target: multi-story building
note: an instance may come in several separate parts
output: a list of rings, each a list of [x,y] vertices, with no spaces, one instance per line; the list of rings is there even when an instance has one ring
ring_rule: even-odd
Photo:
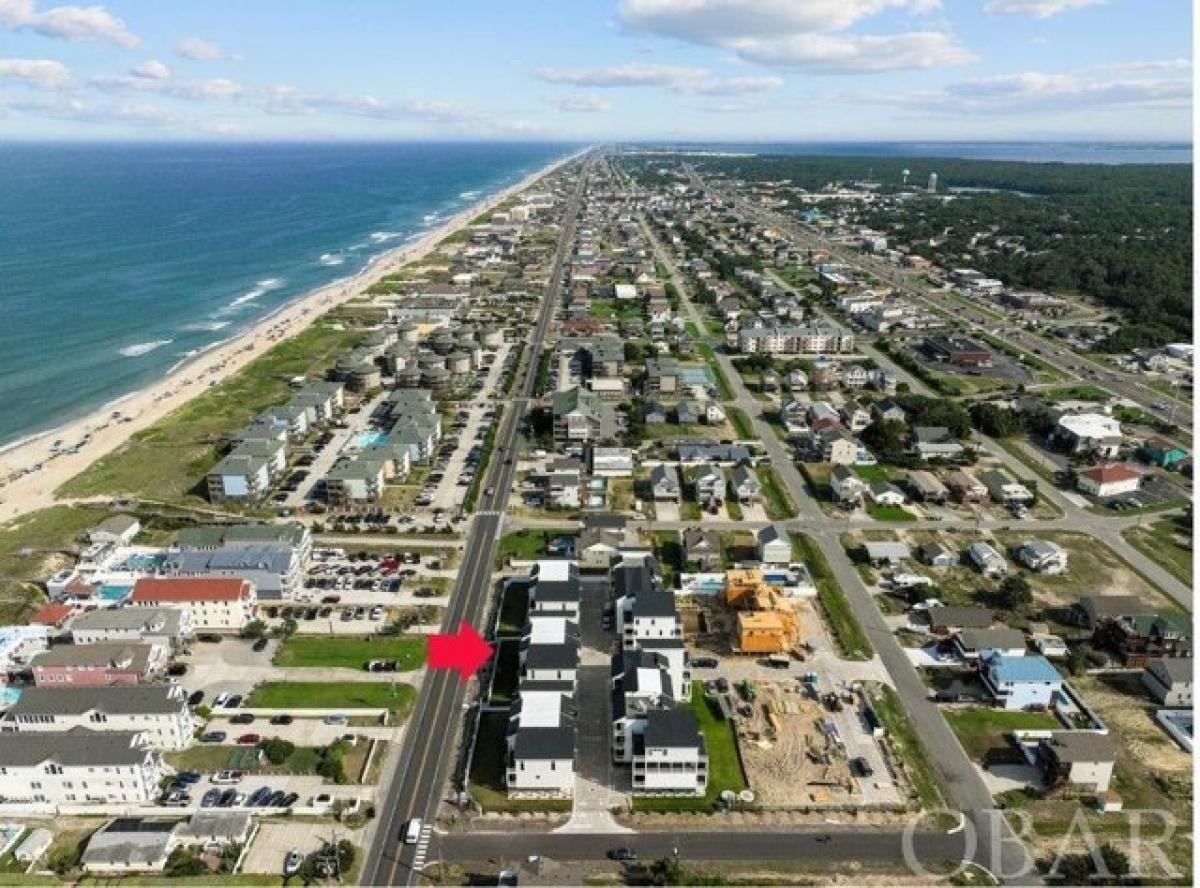
[[[143,732],[102,732],[77,728],[60,734],[26,733],[0,733],[0,803],[13,804],[74,806],[148,803],[158,794],[160,781],[166,772],[159,753],[151,748]]]
[[[168,662],[168,651],[159,645],[119,642],[79,645],[58,645],[35,657],[31,665],[35,684],[39,686],[92,687],[110,685],[138,685],[153,681],[161,676]]]
[[[188,611],[193,625],[197,631],[239,631],[256,616],[257,608],[257,596],[254,584],[245,579],[227,578],[163,578],[154,577],[138,579],[128,600],[131,607],[169,607]]]
[[[115,732],[142,733],[150,745],[158,749],[179,750],[189,745],[196,723],[191,714],[183,687],[174,684],[144,685],[135,686],[79,687],[32,687],[24,689],[19,699],[0,717],[0,732],[60,734],[77,728],[106,733]]]
[[[171,652],[180,649],[195,630],[190,610],[147,607],[142,608],[124,607],[120,608],[103,608],[78,615],[70,622],[70,633],[74,644],[79,645],[118,642],[139,642],[159,645]]]

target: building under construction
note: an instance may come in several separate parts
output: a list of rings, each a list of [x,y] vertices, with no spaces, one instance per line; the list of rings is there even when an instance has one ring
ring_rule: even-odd
[[[734,652],[752,654],[779,654],[799,649],[802,643],[799,618],[789,601],[765,581],[761,571],[752,569],[726,571],[725,601],[737,613],[736,620],[737,637],[731,643]]]

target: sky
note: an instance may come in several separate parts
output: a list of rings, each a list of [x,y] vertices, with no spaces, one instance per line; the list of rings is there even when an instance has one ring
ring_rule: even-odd
[[[51,0],[0,0],[0,139],[548,139],[574,141],[1111,140],[1192,141],[1192,12],[1189,0],[168,0],[100,0],[78,5]]]

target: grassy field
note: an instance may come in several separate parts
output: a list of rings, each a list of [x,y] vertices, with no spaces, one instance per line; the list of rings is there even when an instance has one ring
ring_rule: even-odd
[[[529,561],[544,557],[547,553],[547,544],[553,539],[560,536],[575,536],[578,532],[577,528],[565,526],[559,528],[547,528],[525,529],[507,534],[501,538],[497,547],[496,562],[497,566],[502,566],[511,558],[518,561]]]
[[[702,682],[696,681],[693,685],[689,706],[696,714],[700,730],[704,734],[709,761],[709,779],[705,795],[700,797],[680,798],[638,798],[633,801],[633,810],[670,812],[685,811],[711,811],[722,792],[728,790],[739,792],[748,787],[737,752],[736,739],[731,725],[721,719],[705,699]]]
[[[1191,538],[1191,530],[1185,518],[1170,518],[1126,530],[1124,535],[1130,544],[1144,553],[1182,582],[1190,583],[1193,576],[1193,552],[1180,543],[1182,538]]]
[[[872,505],[868,507],[868,513],[871,518],[882,521],[905,522],[917,521],[916,516],[906,510],[902,506],[886,505]]]
[[[504,784],[507,751],[506,732],[508,725],[508,712],[482,712],[479,720],[477,736],[470,768],[469,791],[485,812],[510,812],[514,813],[535,811],[570,812],[572,804],[570,800],[527,800],[509,799]]]
[[[406,716],[412,707],[416,692],[412,686],[402,682],[381,681],[373,682],[265,682],[255,687],[243,705],[248,708],[295,710],[312,709],[331,710],[344,709],[389,709],[396,718]]]
[[[285,640],[279,648],[273,660],[274,665],[284,667],[314,667],[363,669],[368,661],[377,659],[396,660],[398,671],[409,671],[419,668],[425,660],[425,640],[419,637],[393,636],[343,636],[293,635]]]
[[[1042,396],[1049,401],[1077,400],[1082,401],[1105,402],[1113,397],[1112,393],[1100,387],[1086,383],[1076,385],[1059,387],[1042,392]]]
[[[797,512],[796,507],[780,482],[773,468],[769,466],[757,467],[756,472],[762,488],[763,503],[769,519],[775,520],[795,518]]]
[[[825,620],[841,653],[846,659],[865,660],[874,656],[873,647],[852,610],[849,602],[833,575],[824,555],[812,539],[805,534],[793,534],[794,556],[808,566],[818,590],[818,596]]]
[[[1056,729],[1061,727],[1059,722],[1051,713],[1039,712],[1011,711],[987,708],[950,709],[944,713],[947,721],[958,737],[968,755],[976,761],[982,761],[990,749],[1007,746],[1005,735],[1014,730],[1035,730]]]
[[[200,498],[195,491],[206,473],[219,459],[222,442],[266,408],[286,401],[293,392],[288,381],[297,375],[320,378],[341,353],[359,341],[363,334],[318,323],[290,339],[280,343],[234,376],[191,400],[148,428],[133,435],[131,440],[63,485],[57,492],[60,496],[77,497],[128,495],[155,501],[196,503]]]
[[[518,639],[505,639],[497,642],[495,658],[496,664],[491,690],[491,705],[508,705],[516,693],[520,676],[520,643]]]
[[[861,466],[854,466],[852,471],[860,478],[868,483],[882,483],[890,481],[890,473],[886,467],[879,465],[865,465]]]
[[[100,508],[77,506],[55,506],[34,512],[0,526],[0,619],[5,625],[21,623],[43,598],[41,591],[34,583],[43,580],[58,567],[66,563],[61,557],[64,552],[75,553],[84,547],[79,543],[83,532],[112,514]]]
[[[737,434],[738,439],[743,440],[754,440],[757,436],[754,430],[753,424],[749,416],[741,408],[731,407],[726,409],[727,418]]]
[[[895,691],[886,685],[871,684],[868,691],[874,709],[884,726],[892,749],[904,764],[904,769],[909,782],[923,809],[930,810],[941,807],[941,793],[927,756],[907,712]]]
[[[497,632],[500,636],[520,636],[527,621],[529,605],[529,594],[527,585],[522,583],[514,583],[503,590]]]
[[[281,765],[272,765],[264,755],[256,759],[250,753],[251,747],[206,744],[175,752],[165,754],[164,759],[179,770],[197,770],[207,773],[225,769],[237,769],[253,774],[270,774],[274,775],[295,774],[313,774],[320,757],[320,750],[315,747],[297,746],[291,755]],[[246,732],[254,732],[254,726],[246,726]]]

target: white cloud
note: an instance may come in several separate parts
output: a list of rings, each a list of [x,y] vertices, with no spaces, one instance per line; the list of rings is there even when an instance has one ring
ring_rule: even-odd
[[[659,87],[683,94],[728,95],[767,91],[781,86],[783,82],[779,77],[743,77],[721,78],[704,68],[661,64],[630,64],[602,67],[550,67],[539,69],[537,76],[546,82],[596,88],[641,87]]]
[[[989,14],[1030,16],[1039,19],[1046,19],[1068,11],[1105,4],[1108,0],[989,0],[984,6],[984,11]]]
[[[131,48],[141,45],[139,39],[129,31],[125,23],[102,6],[82,6],[68,5],[53,7],[40,11],[36,8],[36,0],[0,0],[0,26],[13,30],[28,30],[50,37],[75,41],[94,40]]]
[[[1187,71],[1192,69],[1192,61],[1186,58],[1126,62],[1100,66],[1106,70],[1132,72],[1155,71]]]
[[[1055,111],[1090,106],[1134,105],[1148,107],[1178,107],[1190,105],[1193,84],[1187,79],[1113,79],[1091,78],[1075,74],[1053,74],[1037,72],[1024,72],[965,81],[946,86],[946,94],[966,107],[993,112],[1018,110],[1035,111]]]
[[[781,38],[741,38],[730,45],[746,60],[769,66],[794,67],[820,73],[850,74],[879,72],[906,69],[922,69],[961,64],[971,61],[973,56],[949,34],[939,31],[923,31],[881,36],[863,36],[820,34],[799,34]]]
[[[771,67],[793,67],[823,73],[851,73],[939,67],[967,62],[973,57],[948,31],[922,30],[871,36],[841,33],[863,20],[892,10],[919,15],[940,10],[940,0],[730,0],[620,0],[619,11],[622,21],[629,27],[688,42],[731,50],[738,59]]]
[[[172,75],[168,66],[159,60],[152,59],[131,70],[132,77],[155,81],[161,81],[170,79]]]
[[[553,96],[545,96],[544,101],[562,111],[577,113],[605,113],[613,110],[613,105],[602,97],[590,94],[579,94],[577,95]]]
[[[212,61],[227,58],[226,52],[217,44],[201,38],[192,37],[179,40],[174,47],[176,53],[188,59],[200,61]]]
[[[632,27],[691,42],[722,45],[731,37],[771,38],[788,34],[843,30],[863,19],[890,10],[903,10],[924,14],[940,8],[940,0],[620,0],[619,12],[623,22]]]
[[[63,89],[71,85],[71,76],[69,71],[62,63],[53,60],[37,59],[0,59],[0,80],[14,80],[29,86],[50,90]]]

